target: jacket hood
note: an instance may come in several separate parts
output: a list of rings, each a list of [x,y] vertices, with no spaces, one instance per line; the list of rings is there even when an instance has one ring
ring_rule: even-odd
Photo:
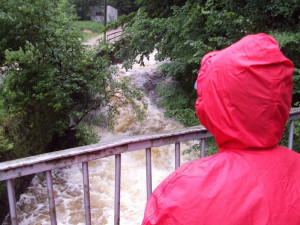
[[[277,145],[281,139],[291,106],[292,90],[292,76],[294,68],[293,63],[283,55],[275,39],[265,34],[248,35],[239,41],[220,51],[210,52],[203,57],[197,80],[197,88],[198,98],[196,102],[196,113],[202,125],[206,127],[214,136],[219,147],[226,148],[237,148],[241,149],[258,148],[269,148]]]

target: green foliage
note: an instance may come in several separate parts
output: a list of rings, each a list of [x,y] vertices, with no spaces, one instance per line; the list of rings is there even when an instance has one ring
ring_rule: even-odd
[[[89,20],[90,18],[90,6],[100,6],[104,4],[104,1],[100,0],[68,0],[69,4],[73,5],[75,9],[78,19],[83,20]]]
[[[205,156],[209,156],[217,153],[218,152],[218,148],[214,138],[212,137],[208,138],[206,138],[205,145],[206,146],[205,151]],[[201,141],[198,142],[198,143],[194,145],[190,148],[184,151],[183,154],[192,154],[190,153],[197,154],[200,158],[201,148]]]
[[[295,120],[295,126],[293,140],[293,150],[299,152],[300,154],[300,122],[299,120]],[[290,128],[290,121],[288,121],[285,127],[285,130],[282,138],[279,144],[280,146],[284,146],[288,147],[289,134]]]
[[[76,132],[76,135],[75,136],[78,141],[79,139],[78,145],[80,146],[87,145],[93,143],[95,143],[100,140],[99,139],[98,135],[94,132],[92,127],[87,125],[86,123],[80,123],[82,124],[78,124],[75,128]]]
[[[300,40],[300,26],[298,26],[296,30],[290,31],[281,31],[275,30],[270,32],[270,33],[278,42],[284,54],[294,62],[295,67],[298,68],[298,73],[296,68],[295,73],[296,72],[294,75],[299,75],[300,63],[300,59],[299,55],[300,51],[300,44],[299,46]]]
[[[300,153],[300,121],[298,120],[296,120],[295,123],[294,137],[293,146],[293,150],[294,150]]]
[[[150,18],[154,18],[161,17],[159,18],[166,17],[172,15],[172,6],[181,6],[185,4],[186,0],[182,1],[183,0],[174,0],[171,2],[168,0],[153,1],[143,0],[136,0],[137,5],[141,7],[143,11],[147,13],[148,14]]]
[[[190,107],[196,99],[196,93],[194,89],[189,92],[184,91],[180,85],[176,82],[163,82],[158,85],[157,90],[158,94],[164,97],[158,102],[158,107],[163,107],[166,109],[164,114],[168,117],[174,117],[178,121],[182,123],[187,126],[194,126],[199,124],[197,117],[196,118],[194,107]]]
[[[126,27],[125,33],[128,37],[130,43],[126,52],[129,52],[128,56],[127,65],[129,65],[135,60],[137,55],[139,55],[138,62],[142,63],[142,60],[150,54],[155,49],[159,50],[156,56],[159,60],[169,59],[186,65],[185,67],[192,71],[194,76],[190,76],[194,79],[196,71],[199,69],[199,63],[203,55],[209,51],[224,47],[242,37],[246,32],[245,28],[249,26],[249,22],[241,16],[225,11],[220,12],[213,10],[208,10],[198,2],[194,1],[188,1],[181,7],[176,6],[170,7],[173,11],[172,15],[166,18],[157,17],[152,19],[147,13],[142,10],[138,12],[133,22]]]
[[[135,12],[131,12],[131,13],[127,15],[123,15],[119,17],[118,16],[118,20],[114,21],[107,25],[106,26],[103,30],[103,32],[106,31],[116,29],[119,27],[125,27],[125,25],[131,21],[134,17],[136,14]]]
[[[224,48],[248,34],[262,32],[273,35],[278,41],[285,55],[291,59],[294,63],[296,68],[300,69],[300,47],[299,49],[300,33],[299,18],[300,12],[300,3],[296,0],[290,0],[286,1],[274,0],[269,1],[265,0],[232,0],[226,1],[212,0],[158,1],[151,1],[137,0],[140,8],[131,22],[126,24],[123,41],[126,43],[119,53],[126,57],[125,67],[129,68],[133,62],[137,62],[143,65],[143,60],[148,57],[155,50],[157,50],[156,59],[161,61],[168,60],[167,65],[163,66],[163,71],[167,76],[171,76],[176,82],[176,88],[170,87],[170,91],[160,91],[164,99],[159,104],[167,109],[166,114],[172,116],[181,115],[180,120],[184,120],[183,117],[190,119],[190,117],[183,113],[185,108],[189,112],[194,106],[194,101],[196,93],[192,91],[203,55],[210,51]],[[297,105],[300,100],[299,90],[296,87],[293,98],[293,104]],[[175,107],[174,103],[176,98],[181,99]],[[295,82],[299,70],[295,69]]]
[[[11,124],[15,121],[12,121],[12,120],[8,113],[7,114],[3,108],[3,104],[1,102],[0,107],[0,160],[4,160],[2,159],[1,159],[3,155],[8,154],[14,148],[14,144],[7,136],[6,131],[6,127],[11,126]],[[0,190],[0,194],[1,196],[1,192]]]
[[[298,107],[300,106],[300,99],[299,101],[300,97],[300,69],[296,68],[295,68],[293,80],[293,104],[294,102],[293,106]]]
[[[115,2],[115,7],[116,7],[118,11],[118,15],[125,15],[129,14],[138,10],[138,8],[136,4],[135,5],[135,0],[115,0],[116,4]]]
[[[140,120],[143,116],[143,105],[139,105],[134,101],[141,96],[128,80],[118,80],[113,77],[115,70],[111,65],[111,55],[114,47],[110,44],[101,43],[99,49],[86,50],[80,43],[81,33],[74,27],[69,12],[68,5],[65,0],[37,0],[33,2],[21,0],[10,0],[1,3],[0,26],[6,28],[0,31],[0,35],[3,39],[0,48],[5,54],[0,62],[5,63],[7,70],[2,78],[2,83],[0,87],[0,96],[3,103],[3,114],[0,114],[0,120],[3,130],[0,129],[0,138],[1,156],[14,147],[9,159],[36,154],[46,150],[54,150],[86,144],[96,141],[96,137],[88,127],[90,118],[96,113],[103,114],[103,118],[116,116],[119,108],[130,104]],[[125,98],[121,101],[112,101],[117,98],[122,94]]]
[[[22,0],[18,0],[14,1],[0,1],[0,23],[1,27],[0,34],[0,63],[3,64],[5,49],[15,50],[19,50],[20,46],[24,46],[27,41],[32,43],[41,36],[43,39],[50,32],[47,28],[55,27],[60,32],[66,24],[68,18],[72,18],[70,10],[73,8],[67,10],[68,4],[64,1],[36,1],[33,8],[32,3]],[[50,11],[44,9],[54,9]]]

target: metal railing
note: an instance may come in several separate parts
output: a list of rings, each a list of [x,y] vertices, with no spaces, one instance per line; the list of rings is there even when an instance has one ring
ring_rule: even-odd
[[[0,163],[0,181],[6,181],[7,185],[7,190],[10,210],[11,222],[13,225],[18,224],[16,208],[16,203],[12,179],[28,175],[42,172],[46,172],[46,178],[48,191],[50,215],[52,225],[57,224],[54,194],[53,189],[52,170],[82,163],[84,196],[85,216],[86,224],[91,224],[91,211],[90,198],[89,179],[88,162],[90,161],[115,155],[115,192],[114,215],[114,225],[120,224],[120,192],[121,170],[121,154],[127,152],[145,149],[146,153],[146,177],[147,199],[151,195],[152,191],[151,153],[151,148],[167,145],[175,144],[174,153],[175,151],[175,169],[180,166],[180,143],[192,140],[201,140],[201,147],[200,152],[201,158],[205,156],[205,139],[212,136],[203,126],[197,126],[174,131],[170,131],[157,134],[143,135],[129,138],[125,138],[112,141],[100,142],[97,144],[85,146],[49,153],[34,156]],[[300,118],[300,108],[291,109],[289,120],[290,120],[289,139],[288,145],[291,150],[293,145],[293,140],[295,120]]]
[[[120,38],[123,32],[123,30],[119,30],[119,31],[114,32],[107,35],[106,36],[106,41],[109,42],[118,41]]]

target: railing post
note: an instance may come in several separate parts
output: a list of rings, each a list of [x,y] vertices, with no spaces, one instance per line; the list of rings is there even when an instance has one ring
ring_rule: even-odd
[[[294,133],[295,121],[293,120],[291,120],[290,123],[289,137],[288,144],[288,148],[291,149],[293,148],[293,141]]]
[[[177,169],[180,165],[180,143],[175,143],[175,169]]]
[[[107,38],[106,35],[106,30],[107,16],[107,7],[106,0],[104,0],[104,41],[105,43]]]
[[[149,199],[149,198],[152,193],[152,177],[151,160],[151,148],[147,148],[146,151],[146,174],[147,190],[147,199]]]
[[[82,164],[83,178],[84,196],[85,211],[85,215],[86,225],[91,225],[91,213],[90,208],[91,210],[90,202],[90,198],[89,181],[89,175],[88,166],[88,162],[83,162]]]
[[[119,225],[120,223],[120,194],[121,176],[121,154],[117,154],[116,156],[115,154],[115,199],[114,216],[114,225]]]
[[[49,171],[46,171],[46,178],[48,191],[49,209],[50,211],[51,225],[56,225],[57,223],[56,215],[55,202],[54,198],[53,183],[52,177],[51,170],[47,170]]]
[[[205,157],[205,152],[206,144],[206,140],[207,139],[203,138],[201,140],[201,158],[204,157]]]
[[[16,203],[14,190],[13,183],[13,182],[10,178],[8,181],[7,179],[7,188],[9,204],[10,211],[11,223],[13,225],[18,225],[17,215],[16,208]]]

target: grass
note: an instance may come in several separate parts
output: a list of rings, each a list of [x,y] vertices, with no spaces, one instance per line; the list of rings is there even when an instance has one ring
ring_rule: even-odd
[[[97,33],[88,34],[83,32],[82,37],[82,42],[88,41],[90,39],[97,36],[99,34]]]
[[[102,22],[88,21],[74,21],[74,26],[82,31],[85,30],[89,30],[93,32],[94,33],[100,33],[103,28],[104,24]]]
[[[74,27],[82,31],[83,36],[83,41],[86,41],[100,34],[104,26],[103,22],[87,21],[74,21],[73,23]],[[83,32],[84,30],[88,30],[93,32],[94,33],[89,33]]]

